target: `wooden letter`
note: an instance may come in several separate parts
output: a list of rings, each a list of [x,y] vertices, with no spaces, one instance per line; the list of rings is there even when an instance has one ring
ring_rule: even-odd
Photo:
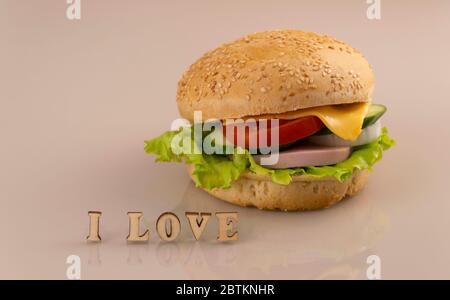
[[[128,212],[129,220],[129,234],[127,237],[127,241],[138,242],[144,242],[149,240],[149,230],[147,230],[141,235],[139,234],[140,230],[140,220],[143,214],[142,212]]]
[[[209,219],[211,215],[211,213],[207,213],[187,212],[185,214],[189,222],[189,224],[195,239],[199,240],[200,237],[206,226]]]
[[[238,240],[239,236],[236,228],[237,224],[238,214],[237,212],[218,212],[217,211],[216,216],[218,218],[219,226],[219,231],[217,239],[220,241],[233,241]]]
[[[93,241],[97,242],[102,240],[99,234],[99,229],[100,217],[102,213],[98,211],[89,211],[88,214],[90,218],[89,231],[89,235],[87,236],[87,240],[89,241]]]
[[[172,241],[176,239],[179,234],[181,230],[181,226],[180,221],[176,215],[170,212],[166,212],[161,215],[160,216],[157,221],[156,226],[156,227],[158,234],[162,240],[167,241]]]

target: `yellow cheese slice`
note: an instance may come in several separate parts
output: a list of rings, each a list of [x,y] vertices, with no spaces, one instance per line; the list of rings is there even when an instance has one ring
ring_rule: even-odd
[[[315,107],[289,112],[277,114],[270,114],[257,117],[267,119],[274,118],[288,120],[296,119],[301,117],[310,116],[315,116],[319,118],[331,132],[345,140],[354,141],[361,133],[363,121],[368,111],[369,103],[363,102],[365,103],[356,103]]]

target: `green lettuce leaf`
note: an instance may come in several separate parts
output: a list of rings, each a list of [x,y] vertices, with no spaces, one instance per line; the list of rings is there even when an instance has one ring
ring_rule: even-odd
[[[344,181],[352,176],[354,169],[364,170],[365,169],[371,169],[374,164],[382,158],[382,152],[395,145],[395,141],[388,136],[387,129],[383,128],[382,134],[378,139],[371,143],[354,148],[352,153],[346,160],[332,166],[308,167],[284,169],[273,169],[267,168],[256,163],[251,154],[246,150],[235,148],[232,155],[214,155],[201,154],[196,144],[193,139],[193,135],[190,128],[188,131],[169,131],[156,138],[145,142],[145,152],[156,155],[156,161],[169,162],[185,162],[194,166],[194,170],[192,176],[197,187],[201,187],[210,190],[214,188],[229,188],[232,182],[240,177],[243,173],[248,171],[260,175],[267,175],[271,176],[273,182],[284,185],[289,184],[292,180],[292,176],[299,175],[307,175],[320,178],[325,177],[333,177],[340,181]],[[172,140],[179,133],[185,134],[189,135],[191,141],[190,145],[179,150],[174,153],[171,146]]]

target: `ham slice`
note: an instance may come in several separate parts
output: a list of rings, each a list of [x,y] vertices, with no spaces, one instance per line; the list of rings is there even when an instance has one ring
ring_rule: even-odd
[[[272,165],[267,165],[266,167],[277,169],[300,167],[332,165],[338,163],[347,159],[351,152],[351,147],[347,146],[341,146],[333,147],[316,145],[306,142],[302,142],[289,149],[280,151],[279,154],[278,162]],[[261,158],[270,156],[270,154],[266,155],[255,155],[253,156],[256,162],[260,164]]]

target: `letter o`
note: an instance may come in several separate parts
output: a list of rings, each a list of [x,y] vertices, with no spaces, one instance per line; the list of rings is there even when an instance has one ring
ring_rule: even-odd
[[[181,226],[179,218],[175,214],[170,212],[166,212],[166,213],[161,214],[157,220],[156,224],[156,228],[157,232],[161,239],[162,240],[167,241],[171,241],[175,240],[178,236],[181,230]]]

